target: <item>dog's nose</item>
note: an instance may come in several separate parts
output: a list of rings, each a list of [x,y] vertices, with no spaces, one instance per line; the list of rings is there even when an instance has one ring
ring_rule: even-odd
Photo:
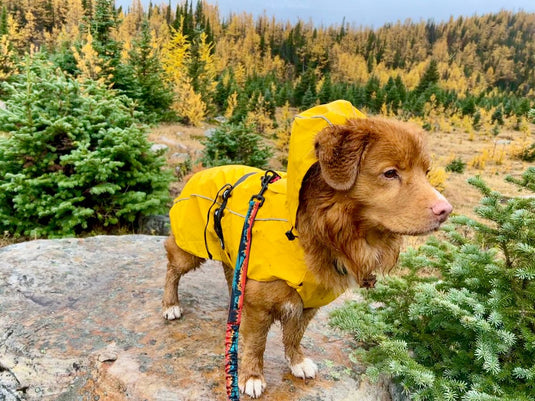
[[[444,222],[452,211],[453,209],[452,205],[446,200],[439,200],[438,202],[434,204],[431,208],[434,214],[440,222],[440,223]]]

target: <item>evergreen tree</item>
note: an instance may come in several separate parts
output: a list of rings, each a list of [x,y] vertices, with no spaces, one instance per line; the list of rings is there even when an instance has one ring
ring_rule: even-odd
[[[203,101],[206,105],[212,105],[217,83],[216,78],[217,73],[215,67],[214,59],[212,51],[214,43],[208,42],[208,37],[205,32],[201,32],[194,41],[191,47],[191,57],[189,65],[189,75],[192,79],[192,84],[195,91],[200,94]],[[209,110],[213,112],[215,110]]]
[[[205,148],[203,154],[202,162],[204,166],[216,166],[230,164],[242,164],[266,169],[268,161],[272,154],[271,150],[267,146],[262,144],[263,141],[261,136],[255,133],[255,126],[248,126],[242,122],[235,124],[224,124],[216,129],[210,138],[207,139]]]
[[[88,17],[91,18],[93,14],[93,0],[82,0],[82,5],[84,10],[84,14]]]
[[[95,0],[95,9],[94,14],[90,21],[90,32],[93,37],[93,47],[100,59],[99,63],[100,73],[107,83],[116,85],[115,87],[121,89],[124,84],[119,67],[122,47],[121,43],[114,39],[112,31],[117,28],[117,17],[115,13],[114,0]]]
[[[216,87],[214,96],[214,100],[216,104],[220,110],[225,110],[228,106],[227,102],[230,95],[235,92],[238,92],[239,89],[234,77],[232,69],[226,69],[219,75]]]
[[[164,71],[158,55],[151,45],[151,36],[149,22],[145,19],[142,23],[139,37],[133,41],[133,46],[129,53],[128,66],[127,64],[128,73],[123,74],[131,77],[131,82],[123,89],[124,93],[132,99],[136,100],[141,109],[145,114],[142,118],[147,121],[154,121],[163,118],[168,112],[173,99],[173,93],[170,87],[166,84],[164,76]]]
[[[195,37],[195,24],[193,10],[193,0],[190,2],[186,0],[182,7],[180,11],[180,15],[183,19],[182,25],[181,27],[183,34],[187,37],[191,39]]]
[[[167,24],[170,25],[172,23],[171,18],[171,0],[169,0],[168,4],[166,8],[166,15],[165,19]]]
[[[279,107],[283,106],[286,102],[288,102],[292,101],[294,97],[293,93],[293,89],[291,83],[287,82],[284,83],[278,86],[278,89],[275,97],[276,105]]]
[[[0,36],[9,34],[8,33],[8,23],[7,21],[8,13],[7,9],[5,5],[2,5],[2,7],[0,17]]]
[[[82,83],[69,77],[41,59],[27,60],[24,73],[17,76],[16,82],[6,86],[9,91],[6,110],[0,109],[0,130],[8,135],[0,137],[0,231],[16,236],[71,236],[84,232],[99,231],[125,225],[132,226],[141,215],[161,213],[167,208],[169,175],[162,171],[164,160],[150,149],[145,130],[138,121],[132,103],[126,98],[92,81]]]
[[[437,84],[440,78],[438,70],[438,64],[436,60],[432,59],[429,64],[420,81],[418,85],[414,91],[416,95],[420,95],[429,88]]]
[[[472,115],[475,113],[476,109],[476,105],[475,98],[472,96],[468,96],[462,101],[461,102],[461,111],[463,115]]]
[[[303,101],[303,99],[307,91],[309,91],[311,96],[315,96],[316,92],[315,90],[316,84],[316,77],[313,69],[307,69],[305,73],[301,75],[300,80],[297,84],[294,90],[293,95],[294,99],[293,100],[295,106],[306,106]]]
[[[403,103],[406,101],[407,95],[407,90],[405,85],[400,75],[397,75],[395,79],[395,81],[396,87],[400,97],[401,102]]]
[[[317,97],[311,87],[309,86],[303,96],[301,104],[303,108],[307,109],[315,105],[317,101]]]
[[[385,100],[385,94],[381,87],[379,79],[375,76],[371,76],[367,83],[365,87],[366,100],[366,104],[369,109],[375,113],[379,112]]]
[[[318,93],[318,98],[321,104],[327,103],[333,100],[334,100],[333,93],[332,83],[330,74],[326,74],[323,81],[322,85]]]
[[[390,76],[388,81],[384,88],[386,95],[385,101],[390,107],[392,111],[396,112],[400,108],[401,104],[401,97],[397,86],[395,80]]]
[[[508,198],[490,188],[479,177],[469,180],[484,196],[476,210],[479,221],[461,216],[452,219],[455,226],[446,227],[448,239],[442,241],[432,238],[418,250],[410,250],[402,256],[403,274],[380,280],[375,289],[364,293],[365,302],[354,303],[333,314],[333,323],[352,332],[357,341],[371,344],[369,351],[359,350],[358,355],[371,366],[366,371],[372,378],[384,373],[392,376],[416,400],[435,400],[470,401],[483,400],[524,401],[533,400],[535,384],[535,315],[532,308],[535,303],[535,196]],[[535,168],[531,167],[518,179],[509,178],[510,181],[529,191],[535,192]]]

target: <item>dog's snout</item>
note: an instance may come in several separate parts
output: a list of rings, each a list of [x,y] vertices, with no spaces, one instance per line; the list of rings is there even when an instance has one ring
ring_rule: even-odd
[[[453,209],[452,205],[446,200],[439,200],[438,202],[434,204],[431,208],[434,214],[440,222],[440,223],[444,222],[452,211]]]

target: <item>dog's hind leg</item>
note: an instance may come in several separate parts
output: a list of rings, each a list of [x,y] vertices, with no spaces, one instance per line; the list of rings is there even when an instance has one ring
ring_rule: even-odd
[[[165,319],[172,320],[180,318],[182,313],[179,303],[178,292],[178,287],[181,276],[185,274],[189,271],[199,267],[204,260],[186,252],[177,246],[174,236],[172,234],[165,240],[165,248],[167,252],[168,263],[162,302],[162,314]]]
[[[280,318],[283,332],[283,342],[285,349],[285,355],[292,373],[294,376],[305,379],[315,377],[317,373],[318,369],[316,365],[311,359],[304,357],[300,344],[305,331],[310,321],[318,310],[313,308],[302,309],[300,305],[291,305],[288,302],[288,312]]]
[[[234,269],[224,263],[223,262],[224,273],[228,288],[229,292],[229,296],[231,293],[234,275]]]

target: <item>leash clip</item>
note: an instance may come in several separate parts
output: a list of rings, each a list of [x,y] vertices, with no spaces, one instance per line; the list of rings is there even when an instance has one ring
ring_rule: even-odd
[[[250,200],[256,200],[260,201],[260,206],[262,206],[265,200],[264,196],[263,196],[268,187],[268,185],[274,182],[275,182],[281,178],[279,174],[272,170],[267,170],[264,175],[261,179],[261,188],[258,194],[252,196]]]

